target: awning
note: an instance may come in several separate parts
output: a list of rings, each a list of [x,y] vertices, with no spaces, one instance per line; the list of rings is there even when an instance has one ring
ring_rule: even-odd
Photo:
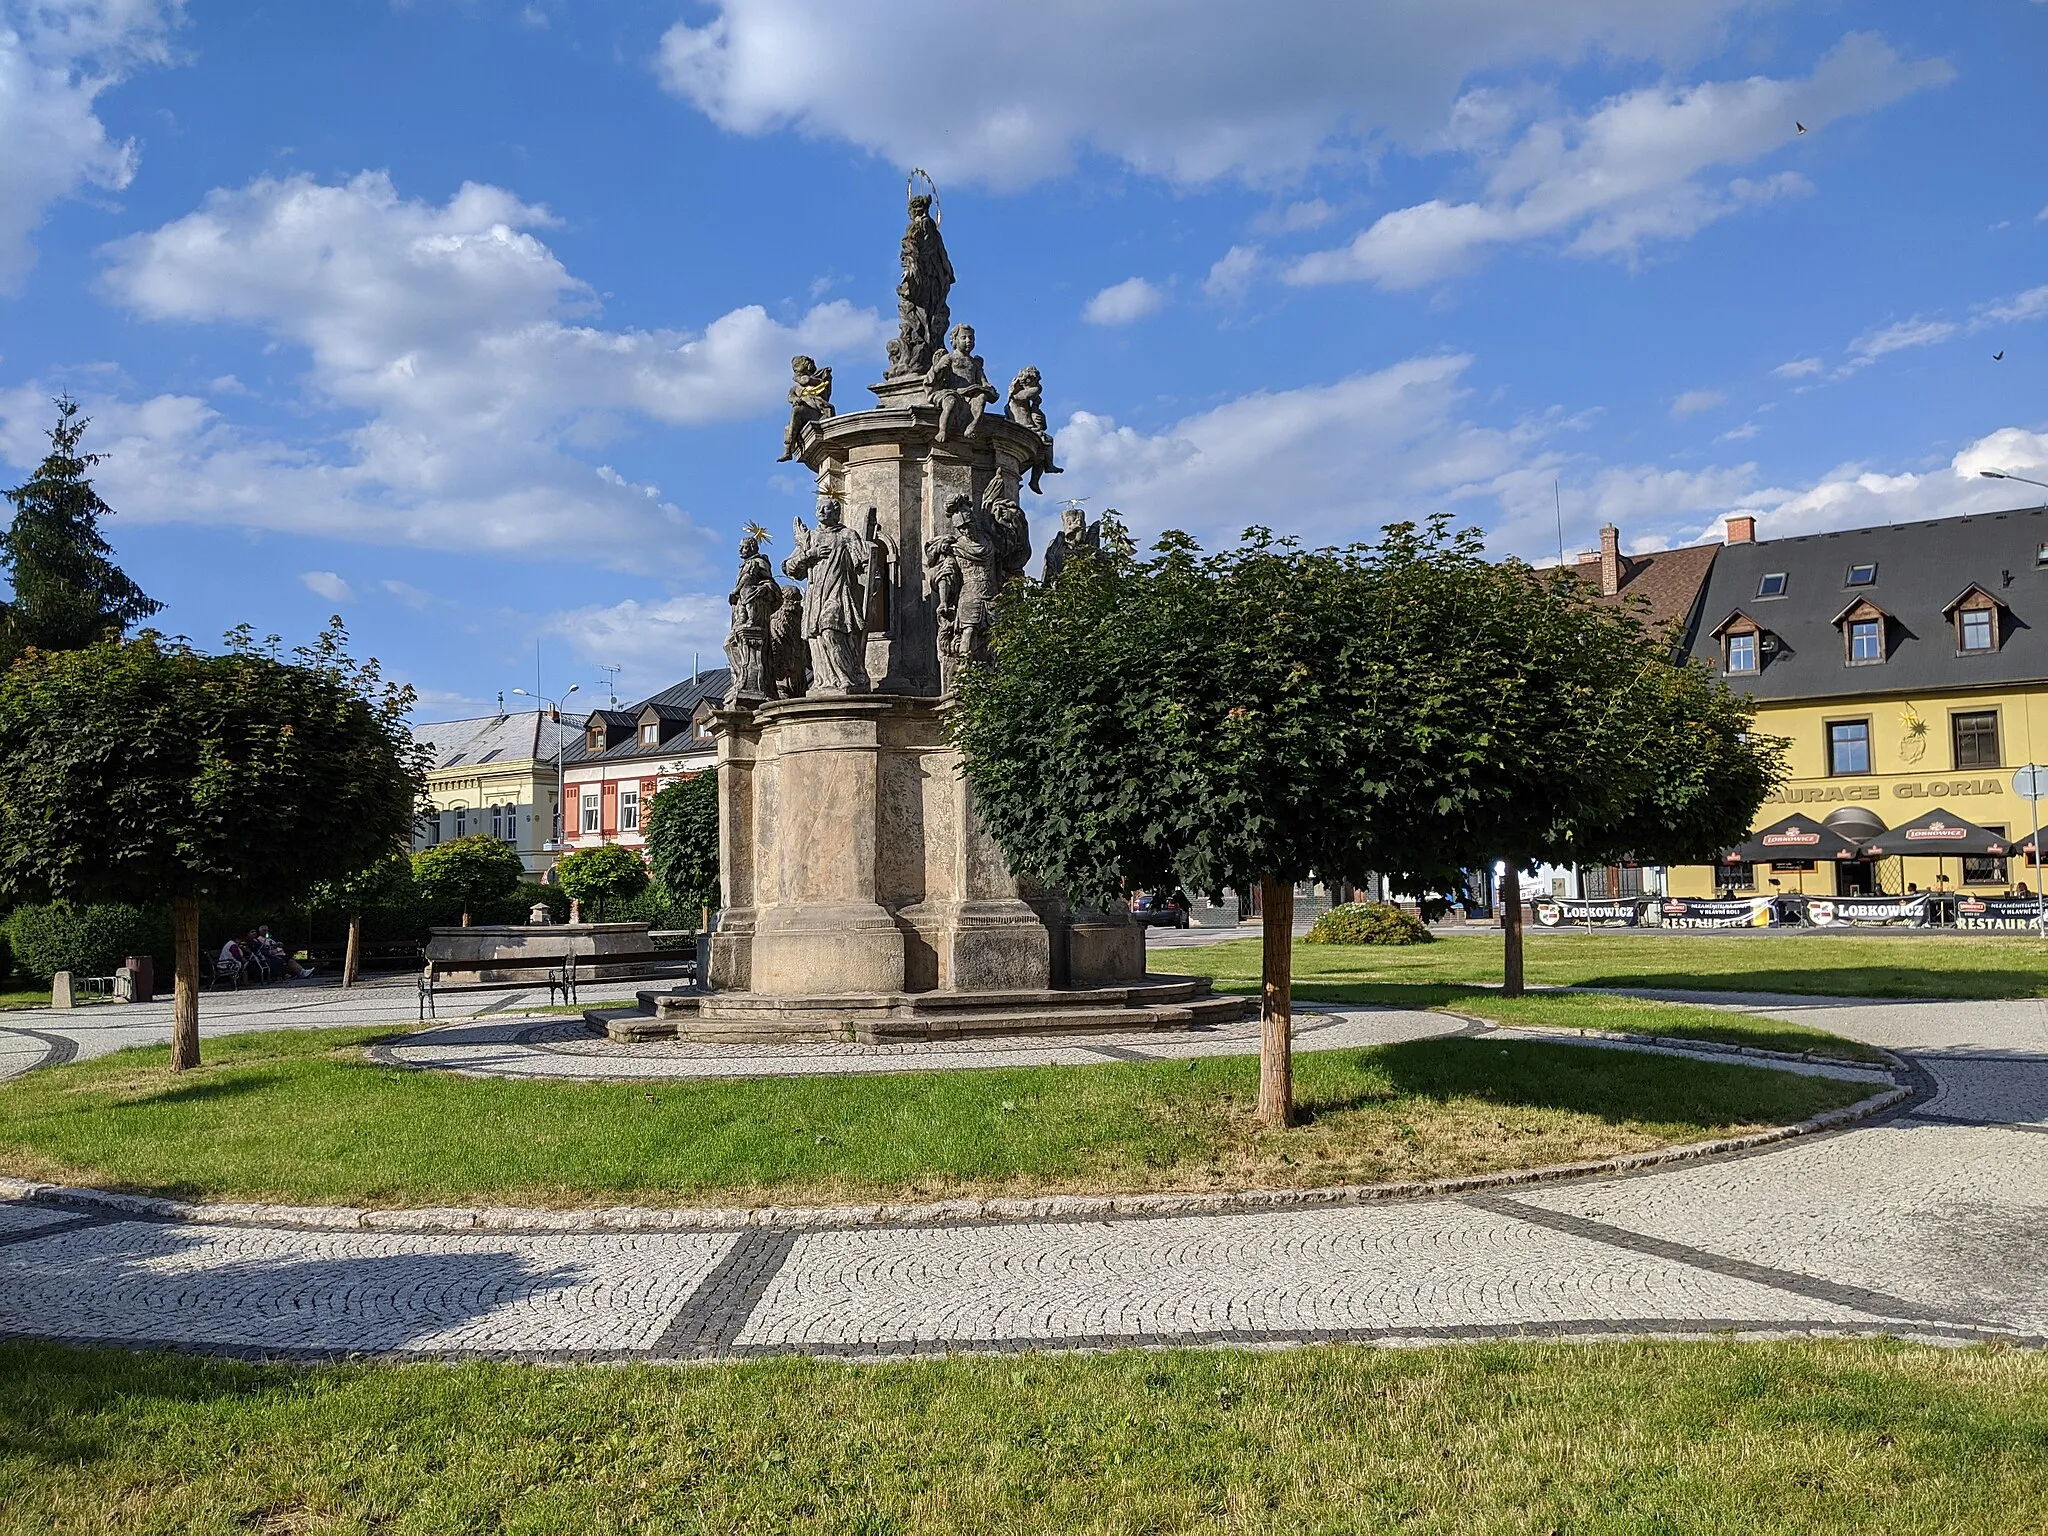
[[[2004,857],[2012,853],[2013,843],[2009,836],[1984,829],[1945,809],[1937,809],[1863,842],[1860,849],[1866,858],[1905,856],[1916,857],[1989,856]]]
[[[1720,862],[1727,864],[1759,863],[1783,861],[1852,862],[1862,857],[1857,842],[1809,817],[1794,814],[1754,834],[1745,842],[1724,852]]]

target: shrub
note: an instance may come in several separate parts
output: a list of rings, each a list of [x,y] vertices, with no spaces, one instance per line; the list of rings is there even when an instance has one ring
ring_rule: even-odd
[[[149,910],[123,904],[75,905],[59,903],[25,905],[14,909],[0,929],[12,954],[24,973],[45,984],[61,969],[80,975],[108,975],[130,955],[149,954],[159,962],[160,974],[167,976],[171,952],[167,918],[161,910]]]
[[[1403,945],[1434,942],[1434,936],[1418,917],[1395,906],[1379,903],[1350,903],[1335,907],[1318,917],[1305,937],[1305,942],[1340,945]]]
[[[720,906],[718,793],[716,770],[706,770],[662,787],[648,803],[644,831],[649,861],[656,882],[672,894],[674,907],[691,914],[687,926],[694,929],[701,920],[701,908]]]
[[[652,881],[633,897],[611,901],[606,908],[606,921],[646,921],[654,930],[680,930],[694,932],[700,928],[702,914],[698,907],[686,906],[679,902],[657,881]]]

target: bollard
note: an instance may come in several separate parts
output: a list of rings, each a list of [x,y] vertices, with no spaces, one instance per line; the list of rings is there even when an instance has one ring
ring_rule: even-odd
[[[57,971],[52,978],[52,1008],[69,1009],[75,1006],[71,971]]]
[[[148,955],[131,956],[125,958],[125,966],[132,974],[131,980],[133,993],[131,1000],[140,1003],[152,1002],[154,995],[154,976],[153,957]]]

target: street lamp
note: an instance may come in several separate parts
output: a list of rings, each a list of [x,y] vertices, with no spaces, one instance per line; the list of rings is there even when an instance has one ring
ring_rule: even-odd
[[[564,740],[562,733],[557,731],[557,752],[558,786],[554,834],[542,847],[542,851],[560,852],[566,845],[566,811],[563,760]],[[536,698],[549,705],[559,727],[562,702],[580,689],[580,684],[572,684],[559,699],[551,699],[518,687],[511,691],[516,695]]]
[[[1979,470],[1980,477],[1998,480],[2014,481],[2048,489],[2048,481],[2035,480],[2025,476],[2006,472],[1991,470]]]

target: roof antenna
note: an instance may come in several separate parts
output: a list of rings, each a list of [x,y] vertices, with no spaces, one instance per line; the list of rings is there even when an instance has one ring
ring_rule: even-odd
[[[497,694],[497,716],[501,719],[505,717],[504,694],[503,690],[499,690]]]
[[[1561,493],[1558,480],[1554,478],[1553,485],[1557,525],[1558,549],[1558,563],[1561,570],[1565,564],[1565,554],[1561,507]]]
[[[608,674],[607,681],[608,692],[610,700],[610,708],[617,709],[616,683],[617,677],[623,667],[619,664],[600,665],[599,670]]]

